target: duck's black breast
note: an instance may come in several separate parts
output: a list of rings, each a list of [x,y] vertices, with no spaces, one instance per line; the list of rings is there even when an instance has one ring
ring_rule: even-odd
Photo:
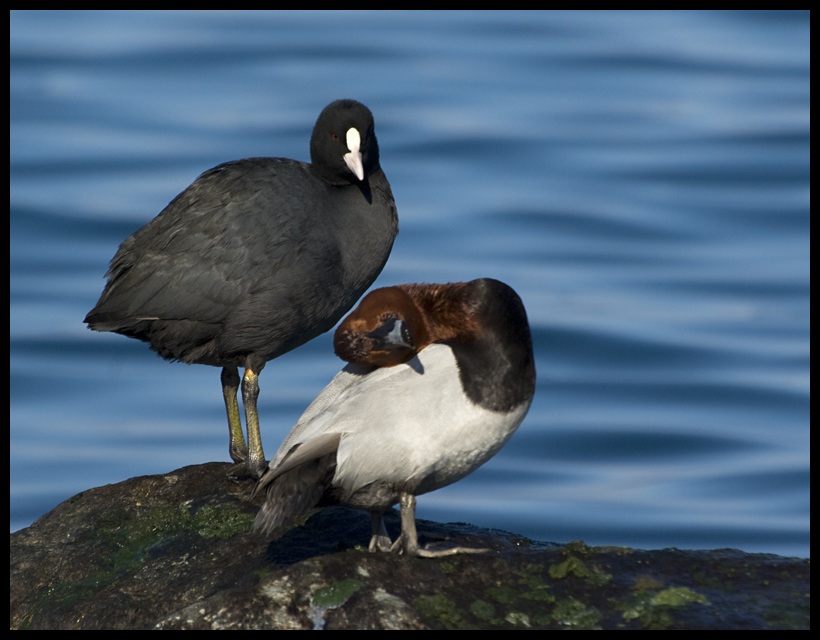
[[[479,278],[469,283],[465,298],[465,307],[475,319],[477,326],[476,336],[445,341],[453,350],[458,366],[459,375],[464,393],[472,402],[491,411],[510,412],[531,401],[535,390],[536,374],[531,331],[523,303],[517,293],[505,283],[489,278]]]

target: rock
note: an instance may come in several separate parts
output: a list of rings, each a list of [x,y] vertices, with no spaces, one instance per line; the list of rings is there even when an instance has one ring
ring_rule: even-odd
[[[272,544],[248,532],[258,506],[248,500],[253,481],[233,476],[236,468],[228,463],[208,463],[92,489],[70,498],[27,528],[10,534],[10,629],[715,629],[810,629],[810,560],[730,550],[688,551],[673,549],[646,551],[617,547],[589,547],[579,541],[561,545],[533,541],[507,532],[419,520],[421,543],[444,539],[453,543],[491,549],[488,553],[426,559],[366,552],[371,528],[367,514],[343,508],[320,510]],[[388,528],[394,537],[400,528],[396,513],[388,515]]]

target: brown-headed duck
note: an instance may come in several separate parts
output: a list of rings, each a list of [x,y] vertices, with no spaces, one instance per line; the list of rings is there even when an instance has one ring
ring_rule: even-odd
[[[536,377],[531,334],[524,305],[514,289],[497,280],[484,278],[466,282],[443,284],[405,284],[377,289],[369,293],[338,327],[333,340],[337,354],[349,362],[309,406],[280,447],[253,491],[267,494],[254,523],[254,530],[272,539],[281,534],[290,519],[318,507],[340,504],[370,511],[373,526],[370,551],[391,551],[430,557],[475,550],[459,547],[437,551],[419,546],[415,522],[415,497],[458,481],[490,459],[508,441],[528,412],[534,393]],[[401,535],[392,543],[383,524],[383,513],[398,503],[401,510]]]

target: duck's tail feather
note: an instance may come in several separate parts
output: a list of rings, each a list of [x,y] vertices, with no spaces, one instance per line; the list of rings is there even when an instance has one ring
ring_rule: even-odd
[[[265,499],[255,519],[252,530],[271,540],[277,539],[288,529],[292,519],[307,513],[321,502],[329,488],[336,467],[336,451],[308,461],[281,474],[267,486]]]

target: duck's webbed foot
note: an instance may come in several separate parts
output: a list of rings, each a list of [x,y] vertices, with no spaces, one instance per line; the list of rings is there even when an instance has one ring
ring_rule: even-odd
[[[415,507],[416,501],[415,496],[408,493],[402,493],[400,497],[401,523],[401,534],[391,545],[390,550],[396,553],[427,558],[445,557],[465,553],[487,553],[490,549],[456,546],[437,549],[432,549],[427,546],[419,547],[415,519]]]
[[[369,544],[368,551],[373,552],[386,552],[392,550],[391,540],[385,526],[382,513],[377,511],[371,512],[372,537]]]

